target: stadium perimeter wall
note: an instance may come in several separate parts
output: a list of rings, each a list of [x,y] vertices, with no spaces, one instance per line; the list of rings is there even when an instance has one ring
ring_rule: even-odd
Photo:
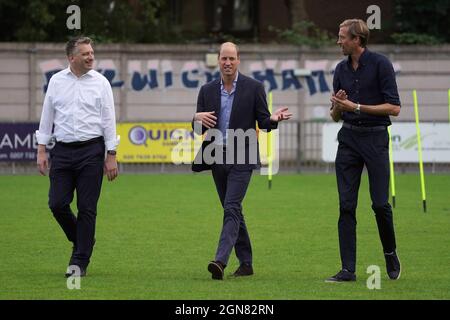
[[[95,67],[109,79],[113,87],[118,122],[190,121],[195,110],[198,89],[206,82],[218,76],[218,67],[209,65],[208,58],[216,62],[217,45],[158,45],[100,44],[94,46],[97,62]],[[304,160],[320,160],[320,136],[314,123],[328,121],[329,98],[332,90],[333,67],[343,58],[338,47],[315,49],[282,45],[241,45],[240,49],[241,55],[241,72],[263,81],[267,91],[273,91],[274,107],[287,106],[293,111],[295,124],[280,126],[280,136],[296,140],[286,142],[289,150],[280,154],[297,166]],[[0,43],[0,122],[39,122],[46,86],[51,75],[67,66],[63,43]],[[418,90],[421,121],[448,121],[448,90],[450,86],[450,45],[438,46],[409,46],[375,45],[368,48],[386,55],[392,61],[396,74],[402,106],[401,114],[393,121],[414,121],[412,90]]]

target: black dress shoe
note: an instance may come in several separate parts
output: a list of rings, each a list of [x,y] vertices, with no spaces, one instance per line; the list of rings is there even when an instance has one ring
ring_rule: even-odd
[[[254,274],[253,270],[252,265],[248,264],[241,264],[238,268],[232,275],[232,276],[236,277],[245,276],[249,276]]]
[[[211,261],[208,265],[208,270],[212,275],[212,279],[217,280],[223,280],[225,265],[219,261]]]
[[[388,275],[391,280],[396,280],[400,278],[401,272],[401,266],[400,261],[395,251],[394,252],[388,253],[384,253],[386,264],[386,268]]]
[[[345,282],[356,281],[356,277],[355,273],[349,271],[345,269],[342,270],[337,273],[337,274],[325,280],[325,282]]]
[[[69,265],[68,269],[65,274],[66,279],[67,278],[72,276],[76,276],[83,277],[87,275],[86,269],[80,266],[76,265]],[[70,267],[70,271],[69,269]],[[78,271],[79,269],[79,273]]]

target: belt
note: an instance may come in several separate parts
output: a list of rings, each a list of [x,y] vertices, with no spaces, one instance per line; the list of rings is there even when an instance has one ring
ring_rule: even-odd
[[[386,130],[387,127],[385,126],[379,126],[365,127],[352,125],[344,122],[343,124],[343,128],[344,127],[351,130],[362,132],[366,132],[381,131]]]
[[[89,140],[83,141],[78,141],[66,143],[67,142],[61,142],[57,141],[56,143],[63,146],[70,147],[78,147],[90,145],[99,142],[103,142],[104,140],[103,136],[101,136]]]

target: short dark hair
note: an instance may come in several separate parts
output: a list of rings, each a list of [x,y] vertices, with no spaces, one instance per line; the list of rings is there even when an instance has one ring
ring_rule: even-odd
[[[65,51],[66,49],[66,55],[68,56],[73,55],[76,49],[79,44],[93,44],[93,41],[88,37],[82,36],[78,36],[69,40],[66,44]]]
[[[367,25],[363,20],[359,19],[347,19],[340,24],[340,28],[344,27],[348,27],[348,31],[351,36],[352,39],[357,36],[361,39],[360,40],[361,47],[365,48],[367,46],[369,38],[370,33],[369,29]]]

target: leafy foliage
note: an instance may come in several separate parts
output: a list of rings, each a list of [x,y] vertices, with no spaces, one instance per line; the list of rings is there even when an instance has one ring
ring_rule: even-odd
[[[269,28],[270,31],[274,31],[277,35],[278,39],[283,42],[300,46],[302,45],[309,46],[316,48],[333,44],[333,38],[329,35],[327,31],[322,30],[316,26],[313,22],[309,21],[299,21],[301,22],[294,23],[292,28],[283,30],[278,29],[271,26]]]
[[[397,21],[396,29],[398,30],[398,34],[391,36],[396,43],[411,44],[427,44],[450,43],[450,31],[448,19],[450,12],[450,1],[446,0],[423,1],[421,0],[395,0],[395,21]]]
[[[22,1],[10,0],[1,0],[0,6],[2,28],[0,28],[0,41],[29,41],[54,42],[65,41],[72,36],[80,34],[91,36],[101,42],[121,42],[125,43],[148,42],[169,42],[178,40],[176,29],[170,25],[170,15],[165,13],[170,9],[166,0],[145,0],[133,1],[115,0],[103,1],[81,0],[69,1],[47,0],[26,0]],[[68,5],[78,5],[81,10],[81,30],[67,30],[66,21],[69,16],[66,12]]]
[[[406,32],[408,33],[395,33],[391,35],[391,37],[394,41],[395,43],[400,44],[417,44],[432,45],[436,45],[440,44],[445,41],[440,38],[438,38],[432,35],[426,34],[414,33],[410,33]]]
[[[0,0],[0,41],[45,42],[63,42],[75,35],[82,34],[90,36],[103,43],[175,43],[197,42],[205,43],[222,41],[223,35],[210,33],[202,28],[197,29],[192,27],[185,28],[180,24],[174,22],[173,15],[173,0],[104,0],[100,1],[86,0],[73,0],[69,1],[53,0]],[[404,44],[425,44],[430,45],[442,43],[450,43],[450,30],[448,20],[450,13],[450,0],[425,1],[421,0],[392,0],[394,12],[393,27],[396,33],[391,38],[395,43]],[[303,21],[292,25],[290,29],[280,30],[274,27],[268,28],[277,35],[278,41],[298,45],[305,45],[317,48],[334,43],[334,38],[309,21]],[[66,12],[68,5],[78,5],[81,9],[81,30],[67,30],[66,21],[69,16]]]

